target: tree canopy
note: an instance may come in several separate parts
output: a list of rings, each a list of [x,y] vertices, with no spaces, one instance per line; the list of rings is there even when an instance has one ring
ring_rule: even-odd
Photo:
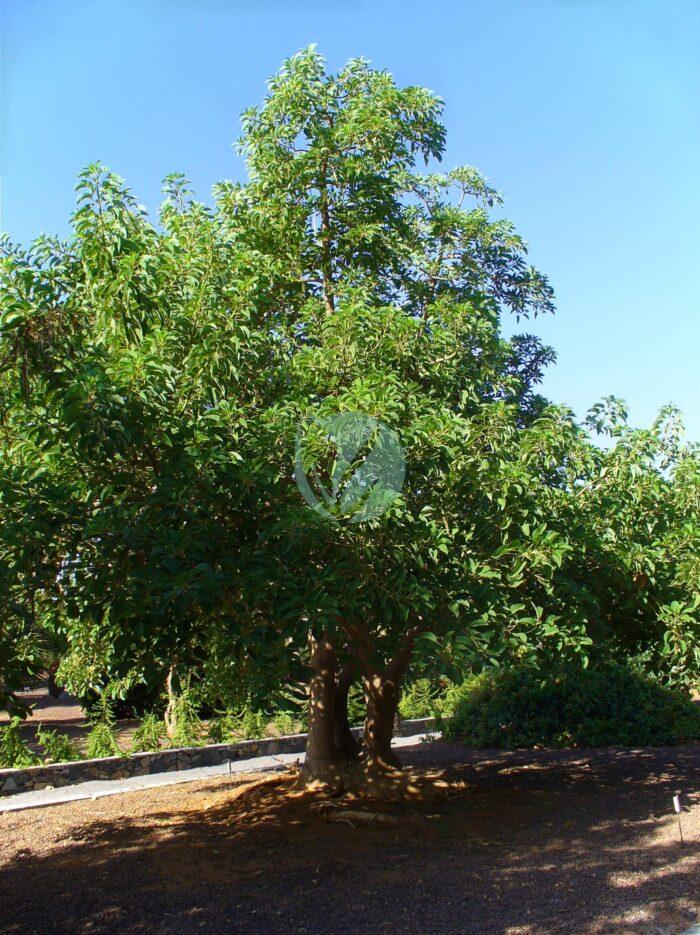
[[[485,663],[535,663],[542,655],[585,656],[610,646],[646,654],[673,679],[691,681],[700,672],[700,454],[681,440],[677,414],[666,409],[649,431],[630,430],[622,405],[610,397],[579,423],[569,409],[543,399],[537,385],[555,353],[531,333],[503,336],[503,316],[526,320],[555,309],[551,285],[527,260],[527,245],[501,215],[501,196],[475,168],[438,171],[446,146],[441,100],[421,87],[399,88],[390,75],[357,58],[333,75],[311,47],[285,61],[261,106],[245,112],[240,148],[249,169],[246,183],[219,183],[212,207],[195,201],[183,176],[169,175],[159,219],[154,223],[120,178],[96,164],[81,173],[69,240],[41,237],[25,249],[3,240],[0,270],[0,519],[0,672],[7,705],[18,687],[45,663],[46,647],[61,648],[63,676],[74,690],[125,694],[140,684],[159,692],[172,672],[195,672],[213,701],[249,692],[270,693],[311,673],[311,774],[326,778],[351,751],[342,725],[348,684],[361,677],[367,702],[366,763],[390,765],[389,743],[402,678],[411,664],[453,676]],[[305,503],[293,478],[299,431],[305,420],[358,412],[370,416],[400,438],[407,469],[401,492],[382,515],[359,523],[329,521]],[[338,452],[318,437],[304,447],[302,458],[337,462]],[[606,447],[590,440],[595,431],[613,436]]]

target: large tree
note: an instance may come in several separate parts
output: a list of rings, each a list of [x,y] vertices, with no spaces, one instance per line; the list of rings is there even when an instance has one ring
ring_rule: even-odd
[[[502,316],[522,318],[553,310],[547,280],[527,263],[525,244],[499,215],[500,197],[471,167],[435,172],[446,146],[439,99],[421,88],[398,88],[390,76],[357,59],[332,75],[312,48],[284,63],[261,107],[245,113],[241,145],[250,173],[246,183],[217,185],[212,209],[192,200],[181,177],[169,177],[160,222],[154,225],[119,179],[96,165],[81,175],[73,235],[65,244],[42,238],[25,251],[5,243],[2,264],[2,509],[6,589],[2,598],[15,674],[31,627],[56,635],[65,645],[64,673],[73,687],[125,693],[139,683],[159,690],[190,670],[206,681],[213,698],[252,684],[271,694],[307,660],[310,690],[307,778],[312,782],[396,782],[391,736],[402,681],[412,663],[454,674],[482,659],[523,664],[546,654],[578,653],[614,634],[630,649],[651,631],[677,669],[696,665],[681,637],[697,620],[697,453],[663,436],[668,419],[646,434],[615,427],[619,440],[610,451],[595,447],[567,409],[547,404],[536,388],[553,352],[532,335],[502,336]],[[406,471],[402,489],[381,514],[358,516],[341,495],[324,511],[311,509],[298,489],[300,469],[350,491],[362,476],[365,447],[349,465],[325,428],[351,412],[371,418],[401,443]],[[361,678],[367,703],[362,757],[347,727],[347,690]],[[594,411],[591,425],[607,426],[603,410]]]
[[[514,648],[528,644],[546,620],[537,617],[537,593],[549,589],[563,546],[556,532],[540,528],[526,542],[512,535],[520,515],[528,517],[531,504],[526,486],[519,486],[520,504],[499,506],[522,449],[560,417],[534,392],[543,367],[553,354],[532,335],[503,339],[499,319],[505,311],[521,317],[552,310],[552,294],[546,279],[525,262],[525,246],[508,222],[491,217],[500,197],[473,168],[459,168],[444,174],[419,170],[442,158],[445,140],[440,100],[421,88],[399,89],[390,76],[357,59],[332,76],[314,49],[290,59],[271,83],[265,104],[245,114],[241,147],[249,162],[249,183],[218,187],[218,204],[234,238],[241,238],[275,275],[268,313],[286,353],[274,374],[280,388],[278,402],[267,414],[272,483],[259,516],[261,539],[253,561],[266,616],[278,626],[296,627],[295,642],[308,634],[312,670],[309,745],[306,770],[310,780],[335,777],[346,769],[350,743],[342,730],[348,678],[360,673],[367,700],[362,771],[373,776],[394,764],[390,743],[401,683],[418,640],[423,649],[449,634],[455,651],[487,642],[493,636],[483,618],[491,580],[498,576],[489,559],[494,552],[512,583],[507,606],[518,606],[528,626],[513,612],[496,636]],[[321,422],[341,412],[365,412],[398,434],[404,448],[408,473],[402,492],[382,518],[362,523],[329,521],[310,511],[289,482],[289,466],[298,425],[313,412]],[[585,638],[578,618],[572,621],[567,639]],[[517,588],[530,592],[526,603],[516,600]],[[544,465],[541,480],[556,472]]]

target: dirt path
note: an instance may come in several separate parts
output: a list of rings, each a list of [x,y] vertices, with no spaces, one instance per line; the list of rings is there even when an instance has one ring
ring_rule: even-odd
[[[4,933],[189,932],[294,933],[505,933],[509,935],[635,933],[676,935],[691,926],[700,907],[700,746],[652,751],[501,753],[465,750],[461,745],[435,743],[401,752],[404,761],[424,767],[446,766],[448,776],[469,782],[466,792],[407,806],[383,806],[396,823],[357,828],[351,823],[331,823],[312,808],[315,800],[284,787],[258,789],[254,796],[222,780],[0,816],[0,930]],[[681,847],[672,808],[672,795],[685,792],[683,823],[687,844]]]
[[[24,704],[29,705],[32,709],[32,713],[26,723],[30,725],[33,721],[43,723],[50,727],[80,724],[84,724],[86,719],[79,699],[64,692],[57,698],[52,697],[45,686],[20,692],[18,696]],[[0,724],[9,721],[9,716],[7,712],[0,710]]]
[[[85,752],[85,743],[90,726],[79,699],[64,692],[57,698],[51,696],[44,685],[37,688],[17,693],[23,702],[31,706],[32,712],[21,725],[20,733],[34,751],[38,749],[35,740],[36,729],[41,726],[69,736],[77,745],[80,750]],[[128,749],[139,722],[135,719],[125,719],[117,722],[115,732],[118,742],[123,749]],[[0,726],[10,720],[6,711],[0,711]]]

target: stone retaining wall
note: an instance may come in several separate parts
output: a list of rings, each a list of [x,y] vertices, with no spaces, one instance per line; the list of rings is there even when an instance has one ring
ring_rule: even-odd
[[[0,796],[35,790],[65,786],[93,780],[113,780],[144,775],[218,765],[231,761],[288,753],[301,753],[305,750],[307,734],[297,734],[280,737],[241,741],[234,743],[172,749],[130,755],[14,769],[0,769]],[[435,718],[404,720],[398,732],[401,736],[410,736],[435,729]],[[358,728],[353,732],[359,735],[362,731]]]

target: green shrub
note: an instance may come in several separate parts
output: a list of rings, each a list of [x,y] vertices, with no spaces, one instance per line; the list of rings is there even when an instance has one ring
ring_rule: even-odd
[[[45,730],[39,726],[36,734],[38,743],[43,749],[45,761],[53,763],[63,763],[81,759],[82,755],[78,745],[66,734],[61,734],[54,730]]]
[[[95,759],[123,755],[117,742],[114,727],[114,718],[110,704],[106,697],[102,696],[91,714],[92,726],[86,741],[86,754],[88,759]]]
[[[458,698],[455,694],[461,686],[457,686],[445,679],[440,685],[427,678],[420,678],[405,688],[402,694],[399,704],[399,715],[405,719],[436,717],[440,723],[444,715],[452,713]]]
[[[40,764],[40,760],[30,749],[19,733],[21,718],[13,717],[8,724],[0,728],[0,768],[21,768]]]
[[[119,747],[112,727],[109,724],[99,721],[94,723],[87,737],[86,746],[86,756],[89,760],[121,755],[121,751]]]
[[[289,712],[278,712],[274,717],[270,723],[275,733],[281,736],[293,734],[297,732],[298,728],[298,723]]]
[[[204,741],[202,740],[203,724],[199,715],[199,703],[195,692],[186,684],[175,699],[173,711],[174,728],[170,743],[170,747],[185,747],[202,745]]]
[[[271,722],[268,715],[263,711],[257,711],[247,707],[239,710],[228,709],[216,718],[210,722],[207,738],[209,742],[218,743],[228,743],[243,739],[258,739],[266,736],[268,724],[274,726],[279,733],[285,732],[280,728],[294,727],[294,721],[290,714],[278,714]]]
[[[233,742],[238,738],[240,727],[240,716],[233,710],[227,709],[209,722],[207,738],[208,742],[213,743],[229,743]]]
[[[363,723],[365,715],[365,702],[364,691],[360,682],[354,682],[350,688],[348,695],[348,719],[351,726],[359,725]],[[308,704],[304,709],[304,713],[307,717],[308,711]]]
[[[154,712],[148,712],[142,719],[132,738],[131,752],[135,753],[142,752],[149,752],[158,751],[165,736],[165,727],[163,721]]]
[[[408,685],[402,694],[398,708],[401,718],[409,719],[430,717],[436,714],[438,690],[434,684],[427,678],[420,678]]]
[[[607,664],[588,669],[570,667],[550,672],[527,669],[485,672],[469,679],[451,693],[449,717],[445,725],[445,735],[449,738],[459,738],[471,745],[515,748],[522,747],[638,746],[675,744],[700,738],[700,710],[684,692],[664,687],[655,680],[624,665]]]
[[[250,709],[246,709],[242,714],[240,721],[239,730],[244,739],[257,739],[265,736],[268,718],[263,711],[254,711]]]

